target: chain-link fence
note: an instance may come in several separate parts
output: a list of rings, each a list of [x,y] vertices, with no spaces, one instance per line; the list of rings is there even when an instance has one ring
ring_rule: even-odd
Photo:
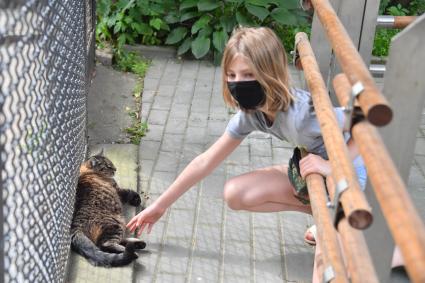
[[[6,282],[63,282],[69,253],[69,227],[72,216],[75,190],[79,166],[85,156],[86,148],[86,99],[94,53],[94,0],[0,0],[0,151],[1,161],[0,166],[1,176],[0,189],[2,193],[1,216],[3,222],[0,255],[0,270]]]

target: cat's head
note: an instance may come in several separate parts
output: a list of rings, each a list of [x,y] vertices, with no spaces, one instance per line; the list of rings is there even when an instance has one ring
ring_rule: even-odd
[[[86,172],[89,171],[99,172],[105,175],[110,177],[114,176],[115,172],[116,172],[116,168],[113,164],[103,153],[103,149],[99,153],[92,156],[87,160],[84,162],[80,168],[80,173]]]

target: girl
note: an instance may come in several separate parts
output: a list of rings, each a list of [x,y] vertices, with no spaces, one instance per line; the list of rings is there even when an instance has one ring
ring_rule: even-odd
[[[227,44],[223,55],[222,66],[223,96],[227,106],[239,108],[238,112],[231,119],[224,133],[210,148],[192,160],[167,190],[147,208],[131,219],[127,225],[131,232],[139,228],[138,236],[146,227],[149,234],[154,225],[170,205],[191,187],[209,174],[238,146],[247,135],[256,130],[269,133],[296,146],[302,146],[310,153],[300,161],[300,173],[303,178],[309,174],[316,173],[327,176],[331,171],[320,129],[312,104],[311,98],[308,92],[290,87],[286,54],[283,46],[273,31],[267,28],[240,28],[234,32]],[[231,209],[258,212],[297,211],[311,214],[311,206],[297,195],[288,177],[288,167],[282,164],[261,169],[235,177],[227,181],[224,188],[224,200]],[[358,174],[361,185],[365,183],[366,175],[361,158],[356,158],[358,150],[346,132],[346,140]],[[342,130],[344,115],[341,108],[335,108],[335,113]]]

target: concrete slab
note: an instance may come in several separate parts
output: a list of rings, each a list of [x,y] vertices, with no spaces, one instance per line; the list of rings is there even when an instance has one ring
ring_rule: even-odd
[[[100,64],[96,64],[96,74],[89,92],[87,104],[88,120],[87,129],[88,127],[89,146],[101,143],[105,144],[122,143],[129,143],[129,140],[124,131],[124,128],[131,126],[132,120],[128,113],[128,109],[135,109],[134,99],[132,95],[138,78],[135,75],[116,71],[110,67],[106,67]]]
[[[124,267],[112,268],[96,267],[92,265],[83,257],[71,251],[68,273],[68,277],[66,282],[70,283],[103,282],[131,282],[133,274],[134,265],[143,265],[143,259],[139,258],[136,262]],[[104,153],[113,163],[117,168],[116,177],[115,179],[121,187],[130,189],[137,190],[137,146],[129,144],[123,145],[99,144],[90,148],[91,152],[98,152],[102,148],[104,149]],[[124,213],[127,220],[135,214],[135,208],[127,205],[126,204]]]

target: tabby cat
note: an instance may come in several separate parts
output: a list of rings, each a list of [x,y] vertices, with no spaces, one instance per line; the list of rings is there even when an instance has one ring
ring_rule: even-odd
[[[134,206],[138,206],[142,203],[140,196],[132,190],[120,188],[113,178],[116,168],[109,159],[104,156],[102,152],[91,157],[81,165],[77,189],[74,213],[71,228],[71,245],[72,249],[86,258],[95,266],[104,266],[106,267],[127,265],[138,257],[134,250],[145,248],[146,244],[141,240],[134,238],[125,238],[125,226],[122,203],[128,203]]]

